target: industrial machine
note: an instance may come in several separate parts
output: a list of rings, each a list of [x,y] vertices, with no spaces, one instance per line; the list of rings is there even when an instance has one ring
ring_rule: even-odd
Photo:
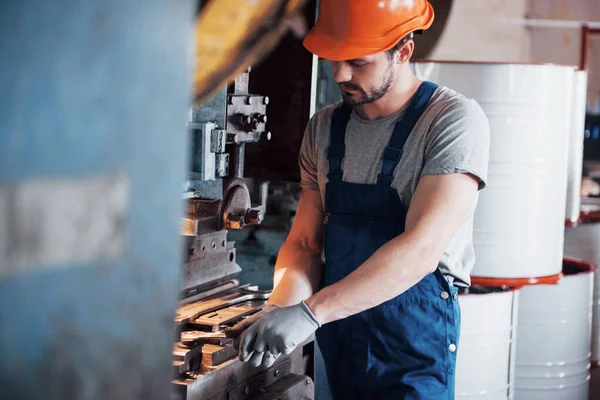
[[[242,268],[236,261],[235,243],[228,240],[228,231],[242,229],[246,226],[260,224],[264,217],[266,199],[262,197],[262,203],[253,203],[244,176],[245,146],[270,140],[272,134],[266,130],[269,96],[250,94],[248,88],[250,73],[249,69],[207,101],[191,110],[189,124],[192,141],[192,153],[190,171],[184,186],[183,195],[187,211],[181,226],[185,247],[184,271],[180,305],[175,314],[176,335],[173,350],[173,366],[175,391],[179,399],[314,399],[312,372],[312,340],[308,341],[289,356],[282,357],[270,368],[253,367],[238,360],[232,338],[226,337],[225,328],[262,309],[270,295],[270,291],[262,291],[236,279]]]

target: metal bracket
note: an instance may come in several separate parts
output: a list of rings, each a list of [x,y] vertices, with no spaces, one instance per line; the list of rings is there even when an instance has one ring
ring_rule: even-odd
[[[229,156],[228,152],[223,154],[216,154],[216,173],[215,171],[216,176],[220,178],[225,177],[229,175]]]
[[[213,181],[228,175],[229,163],[229,155],[226,151],[227,137],[226,131],[222,129],[218,129],[216,124],[208,122],[206,123],[198,123],[192,122],[187,125],[192,134],[194,153],[192,157],[192,172],[195,173],[200,181]]]
[[[214,153],[225,153],[226,139],[227,135],[225,130],[219,129],[213,129],[211,132],[211,151]]]
[[[287,359],[279,364],[277,364],[267,371],[232,389],[228,394],[228,400],[244,400],[266,392],[268,387],[283,378],[291,372],[292,364],[291,359]]]

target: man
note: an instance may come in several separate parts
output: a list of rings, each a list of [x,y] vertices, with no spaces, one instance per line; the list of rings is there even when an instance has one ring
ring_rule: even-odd
[[[449,89],[416,79],[408,63],[414,50],[413,32],[427,29],[433,21],[433,9],[427,1],[321,0],[318,23],[304,40],[305,47],[320,57],[332,60],[334,77],[342,89],[343,103],[319,110],[308,123],[299,158],[303,189],[293,227],[279,254],[275,270],[273,294],[264,310],[231,329],[233,337],[243,332],[239,341],[240,360],[270,366],[280,354],[288,354],[315,331],[323,356],[333,397],[339,399],[448,399],[454,396],[454,371],[460,324],[457,287],[470,285],[469,275],[475,260],[472,243],[472,223],[479,190],[486,186],[490,133],[487,118],[477,103]]]

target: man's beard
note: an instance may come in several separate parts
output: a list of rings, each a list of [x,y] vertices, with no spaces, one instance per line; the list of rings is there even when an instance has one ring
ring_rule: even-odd
[[[384,96],[390,88],[393,82],[393,69],[390,65],[387,70],[383,82],[374,90],[368,93],[364,89],[359,86],[349,82],[340,83],[340,89],[346,88],[355,90],[355,93],[349,94],[342,90],[342,98],[345,104],[352,106],[357,106],[373,102]]]

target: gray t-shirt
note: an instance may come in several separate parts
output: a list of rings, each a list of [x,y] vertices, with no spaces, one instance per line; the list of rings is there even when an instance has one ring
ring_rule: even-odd
[[[426,109],[414,128],[405,145],[402,157],[394,172],[392,187],[396,189],[403,204],[408,208],[421,176],[426,175],[457,173],[470,173],[480,179],[479,190],[486,186],[488,168],[490,137],[490,129],[487,117],[478,103],[446,87],[440,86],[434,93]],[[395,124],[403,115],[404,109],[389,116],[374,120],[364,120],[353,112],[347,127],[345,142],[345,155],[342,164],[344,182],[375,184],[382,167],[382,153],[389,141]],[[329,168],[326,153],[330,140],[331,115],[338,103],[319,110],[308,123],[299,156],[301,172],[301,185],[304,190],[319,190],[324,204],[327,175]],[[448,280],[459,286],[470,286],[470,273],[475,262],[473,243],[473,223],[475,205],[447,247],[438,266]]]

